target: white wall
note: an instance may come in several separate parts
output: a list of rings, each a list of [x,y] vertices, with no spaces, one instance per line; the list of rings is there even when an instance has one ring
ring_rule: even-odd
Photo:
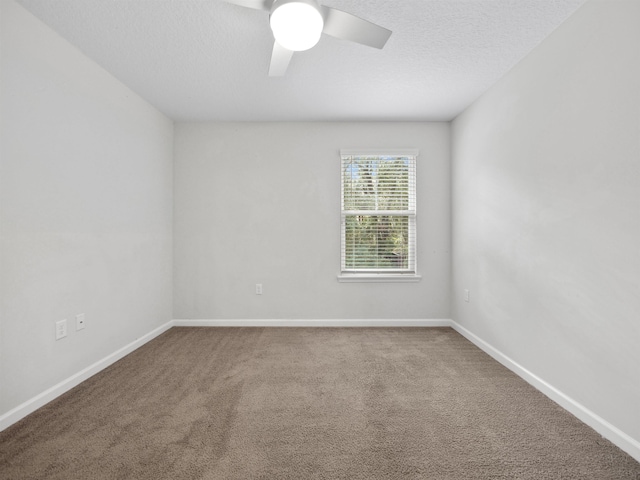
[[[174,319],[432,319],[449,318],[450,255],[449,190],[449,125],[445,123],[184,123],[175,126],[174,281]],[[423,277],[419,284],[346,284],[337,282],[340,265],[340,149],[350,147],[416,147],[421,151],[418,160],[418,268]],[[264,293],[260,297],[255,294],[255,283],[263,283]]]
[[[450,191],[449,125],[442,123],[177,124],[173,167],[173,126],[166,118],[10,0],[0,0],[2,45],[1,73],[0,256],[0,415],[169,320],[172,315],[172,167],[175,175],[174,232],[174,319],[417,319],[450,317],[515,361],[640,442],[639,384],[640,346],[640,193],[640,1],[590,2],[453,123],[453,173]],[[339,267],[339,149],[353,147],[419,147],[418,173],[418,261],[422,282],[413,284],[339,284],[336,279]],[[69,337],[54,341],[54,321],[64,318],[69,320]],[[73,323],[75,314],[87,314],[87,329],[75,333]],[[450,303],[450,244],[453,248],[453,296]],[[450,193],[453,197],[453,239],[450,235]],[[264,284],[264,296],[255,296],[254,283]],[[471,290],[471,302],[463,302],[462,290]]]
[[[153,108],[11,0],[1,0],[1,110],[0,225],[1,230],[0,417],[8,411],[171,319],[172,122]],[[54,321],[66,318],[69,323],[69,336],[57,342],[54,338]],[[86,329],[76,332],[74,326],[76,313],[86,313]]]
[[[453,318],[465,328],[640,443],[640,4],[637,0],[589,1],[495,86],[452,123]],[[470,289],[470,303],[463,301],[463,289]]]

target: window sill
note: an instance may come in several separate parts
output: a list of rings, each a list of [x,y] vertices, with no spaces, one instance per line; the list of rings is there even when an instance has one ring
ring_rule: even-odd
[[[413,274],[341,274],[337,276],[338,282],[345,283],[401,283],[418,282],[422,279],[421,275]]]

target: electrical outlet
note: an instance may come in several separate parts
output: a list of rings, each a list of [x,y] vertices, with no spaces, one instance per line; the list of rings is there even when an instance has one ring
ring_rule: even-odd
[[[256,284],[255,289],[256,295],[262,295],[263,291],[262,286],[262,284]]]
[[[56,325],[56,340],[62,339],[63,338],[67,336],[67,321],[68,320],[64,319],[63,320],[57,321],[55,325]]]
[[[76,315],[76,331],[81,330],[85,328],[85,314],[81,313],[83,314],[80,314]]]
[[[465,302],[469,302],[470,300],[470,293],[468,289],[465,289],[464,292],[464,298]]]

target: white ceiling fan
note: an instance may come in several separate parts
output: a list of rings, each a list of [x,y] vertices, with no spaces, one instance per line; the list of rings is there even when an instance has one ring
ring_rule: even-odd
[[[384,47],[392,32],[387,29],[356,16],[337,9],[321,5],[315,0],[226,0],[227,2],[241,6],[270,12],[270,24],[275,40],[272,53],[269,71],[269,76],[280,76],[284,75],[294,52],[307,50],[313,47],[319,40],[322,33],[341,39],[355,42],[380,49]]]

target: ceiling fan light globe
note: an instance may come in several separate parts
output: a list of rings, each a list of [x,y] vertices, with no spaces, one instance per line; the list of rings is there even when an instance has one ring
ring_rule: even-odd
[[[270,24],[275,40],[283,47],[292,51],[302,51],[310,49],[317,44],[321,36],[324,24],[322,15],[318,8],[311,3],[292,1],[277,6],[272,12],[270,18]]]

